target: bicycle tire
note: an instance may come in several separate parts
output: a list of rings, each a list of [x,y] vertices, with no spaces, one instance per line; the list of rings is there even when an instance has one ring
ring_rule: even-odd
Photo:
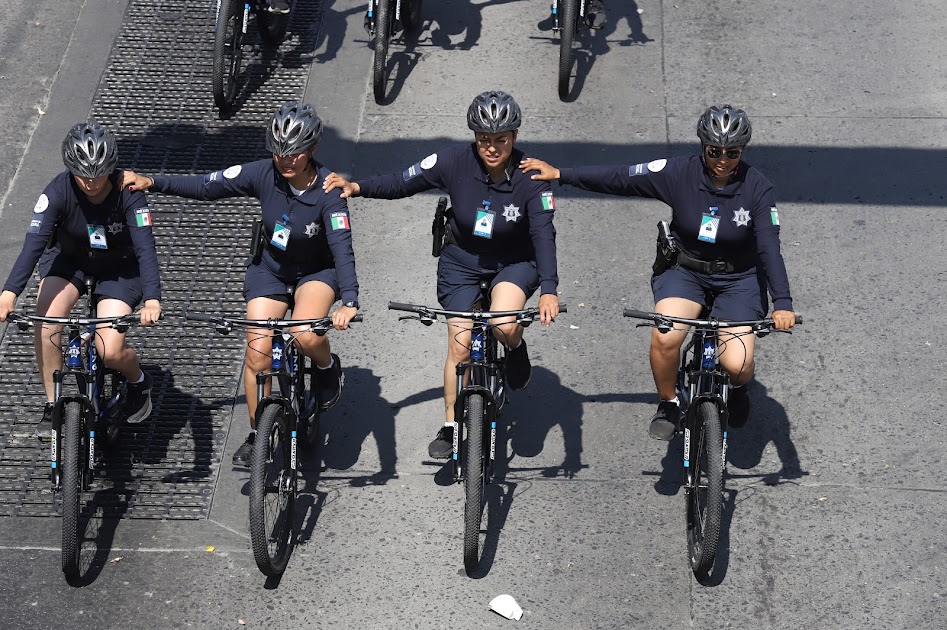
[[[695,576],[702,577],[708,575],[714,565],[719,538],[723,497],[722,433],[718,408],[714,402],[704,400],[696,409],[698,430],[691,435],[691,459],[693,486],[685,495],[687,499],[687,538],[690,564]]]
[[[285,37],[288,25],[290,14],[272,14],[264,9],[256,12],[256,19],[257,29],[264,46],[271,47],[278,47],[282,42]]]
[[[391,5],[389,0],[378,0],[375,15],[375,38],[373,44],[374,50],[372,83],[375,100],[380,103],[384,100],[387,80],[387,67],[389,40],[391,29]]]
[[[423,22],[421,15],[422,11],[422,0],[403,0],[402,5],[402,22],[407,33],[416,33],[420,28]]]
[[[464,566],[468,574],[479,565],[480,539],[480,529],[484,504],[485,469],[484,452],[484,400],[482,394],[472,394],[467,399],[466,438],[466,446],[463,463],[465,494],[464,525]]]
[[[236,0],[221,0],[216,26],[213,56],[212,87],[214,100],[220,111],[227,111],[231,109],[235,101],[242,54],[242,27],[243,17],[242,4]]]
[[[80,505],[82,490],[82,405],[74,401],[64,404],[63,415],[61,449],[61,460],[62,554],[62,571],[68,579],[78,575],[80,550],[79,531]]]
[[[560,21],[560,52],[559,59],[558,92],[561,99],[565,99],[569,97],[572,69],[575,61],[574,46],[577,24],[577,8],[578,0],[560,0],[560,9],[559,13]]]
[[[261,413],[250,464],[249,503],[249,519],[251,539],[254,558],[258,567],[263,574],[273,577],[282,574],[290,557],[296,489],[296,476],[291,467],[291,446],[289,424],[285,411],[280,404],[268,404]]]

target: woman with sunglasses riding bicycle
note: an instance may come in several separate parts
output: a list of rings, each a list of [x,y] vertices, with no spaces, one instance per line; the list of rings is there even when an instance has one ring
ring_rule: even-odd
[[[292,101],[277,109],[266,129],[266,144],[273,157],[202,175],[148,177],[126,171],[124,184],[135,189],[148,189],[206,201],[245,196],[261,200],[263,229],[259,243],[252,243],[244,284],[247,319],[280,319],[292,306],[294,319],[326,318],[332,305],[341,298],[343,305],[331,315],[336,329],[345,330],[358,309],[358,286],[347,202],[337,193],[328,195],[320,185],[330,171],[313,159],[323,132],[323,123],[311,105]],[[251,431],[233,457],[234,465],[247,467],[255,438],[256,374],[271,368],[272,333],[268,330],[248,329],[244,381]],[[300,331],[294,338],[297,345],[317,366],[321,408],[326,410],[338,402],[342,387],[342,368],[338,356],[331,352],[328,337]]]
[[[92,275],[96,280],[93,290],[97,317],[110,317],[130,314],[139,303],[144,302],[140,315],[142,326],[152,325],[160,316],[161,285],[150,211],[144,194],[121,189],[116,140],[105,126],[91,120],[72,127],[62,143],[62,157],[67,170],[54,178],[37,200],[23,247],[0,294],[0,322],[14,309],[17,296],[24,290],[38,262],[40,279],[35,313],[40,316],[67,317],[86,289],[85,277]],[[141,422],[151,413],[151,377],[141,370],[136,351],[126,344],[125,334],[104,326],[96,331],[97,349],[106,366],[121,372],[129,384],[124,409],[127,422]],[[35,328],[35,351],[47,400],[36,434],[43,441],[51,438],[54,391],[53,373],[62,367],[61,326],[46,324]]]
[[[528,159],[521,163],[524,172],[536,171],[533,180],[558,181],[591,191],[659,199],[672,207],[670,230],[677,251],[660,247],[670,258],[659,252],[651,282],[657,313],[696,319],[711,300],[713,305],[712,317],[733,320],[753,320],[765,317],[767,286],[773,302],[773,318],[778,329],[790,329],[795,322],[787,272],[780,249],[780,223],[772,185],[760,171],[740,160],[753,132],[746,112],[726,104],[709,107],[698,119],[697,134],[703,144],[699,155],[674,157],[633,165],[557,169],[540,160]],[[660,401],[650,426],[650,436],[662,440],[672,439],[681,414],[675,388],[681,347],[685,334],[662,334],[655,330],[651,337],[650,362]],[[755,337],[737,328],[721,334],[722,348],[720,362],[729,373],[734,387],[728,400],[730,426],[743,426],[749,415],[749,400],[744,386],[752,379],[755,366],[753,357]]]
[[[480,93],[468,107],[467,122],[475,141],[434,153],[402,172],[350,182],[334,173],[325,180],[326,189],[343,188],[343,197],[356,196],[390,199],[402,198],[435,188],[448,192],[452,208],[448,216],[447,243],[439,257],[437,290],[439,303],[447,310],[471,310],[480,302],[480,278],[491,278],[491,311],[521,310],[537,288],[541,291],[539,306],[541,323],[548,325],[559,312],[555,232],[553,221],[555,203],[549,184],[532,181],[515,167],[525,155],[514,147],[523,114],[512,96],[499,90]],[[452,453],[453,407],[456,396],[456,364],[469,361],[470,321],[456,318],[448,322],[448,355],[444,367],[445,423],[429,446],[430,457],[445,459]],[[511,389],[520,390],[528,384],[531,368],[521,326],[511,321],[495,320],[502,323],[493,332],[507,348],[507,381]]]

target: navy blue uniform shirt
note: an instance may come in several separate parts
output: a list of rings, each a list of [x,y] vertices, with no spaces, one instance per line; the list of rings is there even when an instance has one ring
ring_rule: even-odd
[[[272,159],[265,159],[202,175],[186,176],[155,176],[153,190],[206,201],[242,196],[254,197],[260,200],[267,244],[260,262],[279,277],[291,280],[302,271],[312,272],[332,267],[336,269],[342,302],[358,301],[358,289],[348,207],[339,190],[325,193],[320,185],[330,171],[317,162],[312,161],[318,172],[317,181],[299,196],[294,194],[287,181],[276,169]],[[272,245],[271,241],[278,222],[290,230],[285,252]]]
[[[468,253],[497,255],[505,264],[535,260],[540,280],[541,294],[556,294],[558,283],[554,220],[555,200],[548,182],[533,181],[519,169],[509,168],[505,181],[492,183],[473,145],[455,146],[431,155],[398,174],[383,175],[357,181],[362,197],[395,199],[434,189],[445,191],[450,197],[452,207],[449,225],[455,243]],[[510,164],[516,165],[525,155],[514,148]]]
[[[25,287],[53,232],[57,232],[57,242],[62,251],[74,259],[87,271],[93,271],[97,265],[122,264],[129,259],[137,258],[144,300],[161,298],[159,271],[150,211],[144,194],[138,191],[121,190],[117,172],[111,175],[112,190],[101,204],[94,205],[80,189],[69,171],[56,176],[45,189],[34,206],[33,217],[20,254],[3,288],[19,295]]]
[[[762,265],[775,310],[793,310],[786,267],[780,251],[779,220],[772,184],[760,171],[742,161],[728,184],[722,189],[716,188],[707,174],[699,155],[661,159],[635,165],[560,168],[560,182],[596,192],[658,199],[672,207],[671,233],[681,247],[694,257],[709,261],[722,260],[746,267]],[[708,223],[715,225],[711,238]]]

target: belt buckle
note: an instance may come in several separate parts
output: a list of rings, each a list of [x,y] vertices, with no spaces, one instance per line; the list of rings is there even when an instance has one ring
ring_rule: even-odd
[[[721,260],[714,260],[716,261],[711,261],[710,265],[711,269],[711,273],[726,273],[726,262]]]

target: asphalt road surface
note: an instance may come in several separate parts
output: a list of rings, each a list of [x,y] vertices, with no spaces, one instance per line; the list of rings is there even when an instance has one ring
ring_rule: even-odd
[[[393,43],[389,97],[380,105],[372,97],[363,4],[346,1],[317,6],[318,19],[291,30],[291,37],[313,44],[291,58],[303,70],[305,97],[316,105],[329,128],[317,157],[330,168],[355,176],[398,171],[451,143],[470,141],[464,115],[472,96],[486,88],[512,91],[525,113],[518,145],[558,166],[639,162],[697,151],[694,123],[706,105],[726,101],[747,109],[755,128],[745,158],[774,181],[795,307],[807,320],[793,335],[772,335],[759,343],[751,423],[731,435],[722,545],[713,581],[701,585],[687,568],[678,449],[647,437],[647,422],[657,401],[647,362],[648,334],[620,316],[623,307],[649,308],[655,223],[670,214],[661,203],[589,194],[566,187],[556,189],[560,298],[571,307],[548,330],[535,325],[526,332],[535,369],[530,387],[513,396],[501,419],[500,466],[488,507],[491,525],[480,575],[468,578],[461,567],[462,487],[444,483],[445,470],[425,452],[441,418],[440,386],[445,332],[400,321],[385,308],[388,300],[435,303],[435,261],[428,253],[434,194],[399,201],[351,200],[364,323],[332,338],[347,370],[343,401],[324,418],[324,444],[303,476],[297,544],[283,579],[267,581],[254,566],[247,528],[247,473],[228,464],[247,431],[246,405],[235,387],[226,441],[214,455],[212,501],[205,517],[191,520],[95,519],[87,527],[84,578],[70,586],[60,573],[60,523],[56,517],[0,516],[0,615],[6,628],[448,628],[943,628],[947,593],[944,463],[945,286],[947,83],[941,2],[738,2],[681,0],[610,2],[607,29],[582,35],[574,93],[563,103],[556,93],[558,47],[544,3],[427,1],[420,37]],[[61,167],[58,145],[69,126],[88,115],[96,94],[108,85],[113,43],[137,3],[120,0],[10,0],[0,15],[0,264],[9,270],[19,249],[34,199]],[[509,621],[488,610],[488,601],[505,592],[525,610],[521,621]],[[139,112],[135,124],[146,128],[171,121]],[[188,1],[185,10],[212,13],[211,2]],[[231,156],[207,156],[227,167]]]

